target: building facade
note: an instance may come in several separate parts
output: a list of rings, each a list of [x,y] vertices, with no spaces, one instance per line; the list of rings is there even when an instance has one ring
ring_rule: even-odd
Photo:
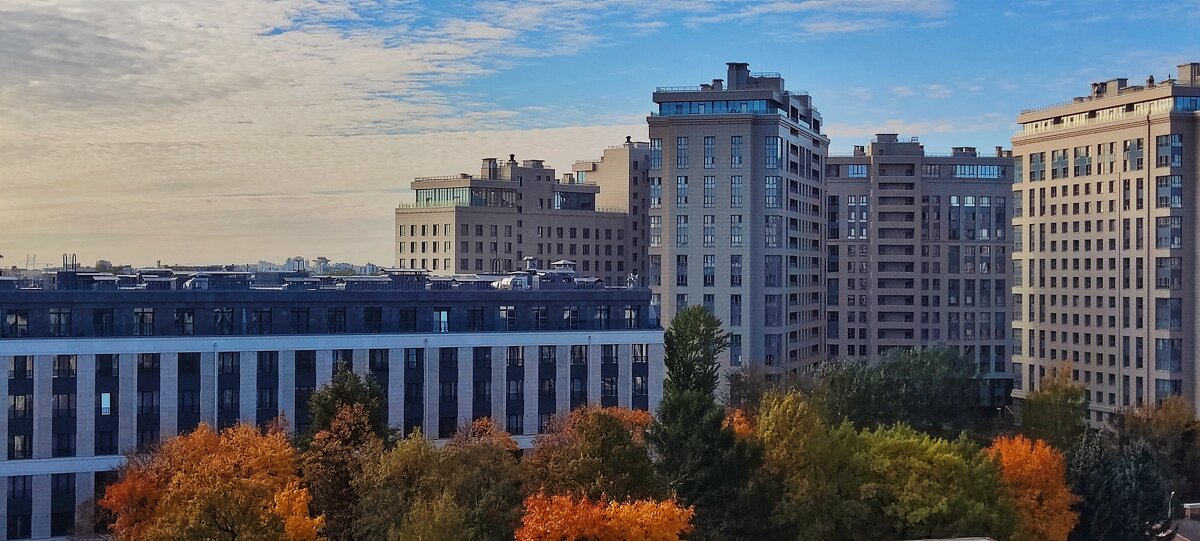
[[[1020,374],[1014,396],[1021,399],[1057,370],[1070,370],[1070,377],[1085,387],[1091,423],[1102,423],[1120,410],[1179,394],[1198,404],[1195,362],[1197,352],[1196,283],[1192,269],[1198,269],[1196,232],[1200,194],[1196,191],[1200,149],[1200,63],[1179,65],[1179,78],[1133,86],[1124,78],[1093,84],[1090,94],[1063,104],[1022,112],[1017,119],[1021,129],[1012,140],[1018,168],[1014,190],[1013,314],[1015,346],[1014,367]]]
[[[1011,192],[1013,168],[1011,153],[998,148],[994,156],[982,156],[972,147],[957,147],[948,155],[930,155],[915,138],[901,141],[896,134],[880,134],[866,146],[856,146],[852,156],[831,156],[826,167],[827,188],[826,347],[829,358],[876,358],[894,350],[943,344],[955,349],[976,365],[985,382],[986,402],[994,407],[1009,403],[1012,388],[1009,259],[1011,255]]]
[[[727,367],[753,363],[765,367],[769,378],[799,372],[824,359],[822,233],[823,170],[829,141],[821,132],[821,119],[808,94],[787,91],[779,73],[751,73],[745,63],[728,63],[727,78],[695,87],[659,87],[652,96],[658,110],[649,115],[650,147],[649,225],[650,281],[665,322],[687,305],[703,305],[723,320],[732,338],[724,363]]]
[[[6,539],[43,538],[69,533],[77,504],[99,495],[128,451],[150,446],[205,422],[220,428],[238,422],[267,423],[282,415],[298,431],[309,428],[308,397],[343,368],[374,379],[385,392],[389,425],[444,438],[475,418],[490,417],[527,447],[552,417],[586,403],[654,410],[662,396],[662,331],[652,319],[648,288],[606,288],[563,271],[517,273],[502,281],[439,278],[413,272],[338,279],[225,272],[177,276],[165,270],[128,277],[83,273],[60,273],[55,286],[36,290],[15,288],[15,279],[0,282],[0,361],[9,371],[0,381],[0,394],[8,396],[9,415],[0,417],[0,472],[8,493],[0,509]]]
[[[396,210],[396,266],[452,273],[505,273],[525,268],[524,258],[530,258],[538,268],[548,268],[552,262],[564,260],[574,261],[580,274],[598,277],[610,284],[625,284],[630,274],[646,275],[646,241],[644,237],[646,166],[649,153],[648,144],[628,141],[623,145],[608,148],[600,160],[576,163],[573,172],[559,177],[540,160],[525,160],[518,164],[513,155],[506,161],[484,158],[479,176],[465,175],[418,178],[412,182],[416,203],[400,205]]]

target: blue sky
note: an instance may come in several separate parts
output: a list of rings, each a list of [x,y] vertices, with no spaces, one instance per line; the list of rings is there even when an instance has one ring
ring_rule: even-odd
[[[392,209],[405,198],[412,176],[474,170],[479,157],[509,154],[546,159],[561,170],[630,135],[642,139],[655,85],[692,85],[723,76],[725,61],[749,61],[752,70],[782,72],[790,89],[809,91],[824,118],[835,152],[844,152],[880,131],[920,137],[932,153],[954,146],[1008,146],[1019,109],[1063,101],[1087,91],[1088,83],[1115,77],[1171,76],[1178,62],[1200,61],[1200,2],[1131,1],[805,0],[786,1],[610,0],[416,2],[407,0],[238,0],[180,1],[16,0],[0,4],[0,157],[0,252],[9,264],[30,252],[52,261],[63,252],[140,264],[280,260],[293,255],[391,263]]]

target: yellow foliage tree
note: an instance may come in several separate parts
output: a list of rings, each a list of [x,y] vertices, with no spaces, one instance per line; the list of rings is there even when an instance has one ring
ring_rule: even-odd
[[[285,541],[313,541],[323,524],[323,517],[309,517],[309,493],[298,483],[296,454],[285,434],[275,429],[264,434],[251,425],[239,425],[217,433],[203,423],[194,432],[165,441],[153,454],[131,462],[125,467],[121,480],[109,488],[99,504],[117,515],[113,530],[119,539],[147,540],[235,538],[241,540]]]
[[[1065,462],[1063,455],[1044,441],[1031,439],[1019,435],[1012,437],[997,438],[986,451],[1001,465],[1001,477],[1009,497],[1021,519],[1013,539],[1017,541],[1064,541],[1076,524],[1078,516],[1071,508],[1078,498],[1067,487]]]
[[[624,503],[616,502],[603,503],[585,498],[577,500],[569,496],[536,494],[525,499],[526,512],[521,528],[516,531],[516,541],[622,541],[635,539],[649,541],[678,541],[691,530],[692,509],[679,507],[673,500],[661,501],[641,500]]]

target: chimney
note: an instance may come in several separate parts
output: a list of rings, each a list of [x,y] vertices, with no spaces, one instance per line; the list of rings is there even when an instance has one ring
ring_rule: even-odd
[[[484,158],[482,161],[480,176],[482,179],[489,180],[495,180],[499,178],[499,166],[497,158],[492,157],[490,158]]]
[[[1149,75],[1146,80],[1146,87],[1151,88],[1155,87],[1155,79],[1153,75]]]
[[[1200,63],[1192,62],[1194,63],[1180,64],[1178,67],[1178,79],[1181,84],[1192,86],[1200,86]]]
[[[746,89],[748,84],[749,74],[748,63],[729,62],[727,65],[727,80],[730,90]]]
[[[625,140],[625,144],[626,146],[630,146],[632,145],[631,136],[626,136]]]
[[[861,157],[866,155],[865,146],[861,145],[855,145],[853,148],[853,155],[857,157]]]
[[[712,86],[713,90],[719,91],[723,90],[723,79],[712,79]]]
[[[1002,146],[995,146],[995,156],[998,157],[1004,157],[1004,150]]]
[[[509,161],[508,159],[507,165],[513,166],[517,166],[517,162],[515,160],[515,154],[510,154],[509,157]]]

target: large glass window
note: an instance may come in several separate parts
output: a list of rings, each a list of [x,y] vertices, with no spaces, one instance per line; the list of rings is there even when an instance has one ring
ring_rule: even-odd
[[[743,231],[742,227],[743,223],[742,215],[730,215],[730,247],[741,247],[743,240]]]
[[[847,177],[852,178],[866,178],[868,175],[868,164],[847,164]]]
[[[1156,370],[1172,372],[1180,372],[1182,369],[1182,339],[1175,338],[1171,339],[1166,339],[1160,338],[1155,340],[1155,366]]]
[[[783,198],[782,181],[782,177],[778,176],[767,176],[765,179],[765,208],[781,208]]]
[[[742,284],[742,278],[743,266],[742,255],[730,255],[730,283],[731,287],[740,287]]]
[[[715,286],[715,279],[716,257],[715,255],[704,254],[703,257],[703,285],[706,287],[710,287]]]
[[[677,137],[676,152],[676,164],[677,168],[688,168],[688,137]]]
[[[703,141],[704,160],[703,167],[706,169],[711,169],[715,167],[715,154],[716,138],[712,136],[704,136]]]
[[[1156,248],[1161,249],[1173,249],[1182,248],[1182,240],[1183,218],[1179,216],[1156,217]]]
[[[661,246],[662,240],[662,216],[649,216],[650,223],[649,244],[652,247],[656,247]]]
[[[650,208],[661,208],[662,200],[662,181],[661,177],[652,177],[649,179],[650,185]]]
[[[1155,330],[1182,330],[1182,299],[1178,298],[1155,298]]]
[[[731,136],[730,141],[731,146],[730,163],[731,168],[737,169],[742,167],[743,160],[742,153],[742,136]]]
[[[662,142],[661,138],[652,138],[650,141],[650,169],[655,170],[661,169],[662,165]]]
[[[676,216],[676,245],[680,247],[686,247],[688,244],[689,235],[688,224],[688,215]]]
[[[1156,179],[1156,208],[1182,208],[1182,177],[1179,175],[1171,175],[1169,176],[1158,176]]]
[[[765,142],[764,154],[765,158],[765,167],[768,169],[776,169],[781,167],[783,155],[782,140],[779,136],[767,136]]]
[[[742,197],[743,177],[740,175],[733,175],[730,180],[730,206],[733,208],[738,208],[742,207]]]
[[[715,247],[715,215],[703,215],[703,247]]]
[[[782,228],[782,217],[770,215],[765,217],[765,226],[764,230],[765,246],[769,248],[777,248],[781,246]]]
[[[706,208],[713,208],[715,205],[715,176],[703,176],[703,206]]]
[[[676,283],[677,286],[688,286],[688,259],[687,255],[677,255],[676,274],[677,278]]]

